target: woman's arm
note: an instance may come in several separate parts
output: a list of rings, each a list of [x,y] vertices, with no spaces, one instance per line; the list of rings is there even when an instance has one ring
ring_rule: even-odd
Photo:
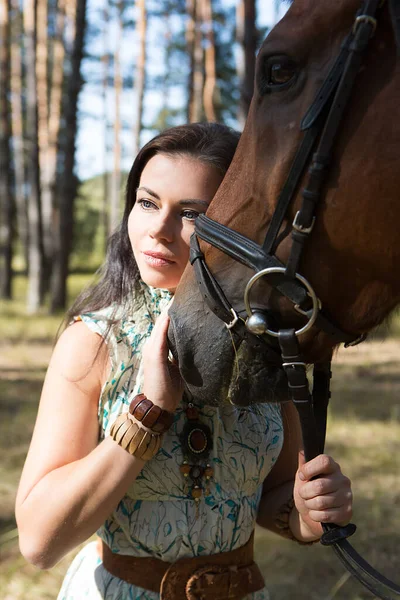
[[[115,508],[143,467],[144,462],[131,456],[109,437],[98,445],[98,403],[102,385],[106,378],[109,367],[107,344],[101,344],[101,337],[92,332],[80,321],[64,332],[56,345],[45,380],[33,436],[19,486],[16,503],[16,515],[19,533],[21,551],[27,560],[42,568],[50,568],[68,552],[92,535]]]
[[[288,401],[281,405],[284,439],[283,447],[275,464],[263,483],[263,490],[257,517],[257,524],[276,533],[282,533],[275,524],[276,517],[282,507],[293,494],[294,483],[298,465],[298,454],[302,446],[301,432],[296,410],[292,402]]]
[[[295,505],[289,515],[289,525],[291,533],[300,541],[307,542],[317,540],[321,537],[322,531],[321,522],[328,522],[342,525],[349,522],[352,514],[352,497],[350,480],[342,474],[340,467],[329,455],[320,455],[305,464],[304,455],[300,450],[302,446],[301,431],[296,409],[291,402],[282,405],[282,414],[284,429],[284,444],[278,460],[265,480],[257,520],[258,524],[279,534],[283,534],[276,521],[284,506],[293,494]]]

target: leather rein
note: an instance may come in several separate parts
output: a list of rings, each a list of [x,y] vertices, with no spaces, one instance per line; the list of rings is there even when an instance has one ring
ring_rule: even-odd
[[[336,344],[343,342],[346,347],[360,343],[367,336],[351,334],[340,329],[324,311],[310,283],[298,271],[304,246],[312,231],[331,159],[333,147],[339,132],[340,124],[366,51],[378,25],[377,14],[386,2],[389,6],[398,50],[400,49],[400,0],[365,0],[357,13],[351,30],[342,44],[340,52],[314,101],[301,121],[301,130],[305,132],[280,195],[264,242],[262,246],[204,215],[197,218],[191,241],[190,260],[195,270],[196,278],[205,302],[233,334],[257,349],[263,346],[269,362],[282,366],[287,376],[292,399],[298,411],[302,432],[305,455],[307,461],[323,452],[330,390],[331,362],[314,364],[313,387],[310,393],[306,370],[307,366],[301,354],[298,337],[313,327],[326,332]],[[347,540],[357,529],[352,523],[344,527],[323,523],[322,544],[331,546],[349,572],[377,597],[386,600],[400,599],[400,587],[381,575],[358,554]],[[219,249],[235,260],[256,271],[245,287],[244,299],[247,315],[246,321],[236,312],[206,264],[204,255],[200,249],[198,238]],[[306,324],[300,329],[272,329],[264,313],[252,310],[250,296],[253,285],[262,277],[267,277],[271,286],[293,303],[295,310],[307,318]],[[302,192],[302,204],[292,223],[292,244],[288,261],[286,266],[274,256],[278,235],[287,212],[293,201],[305,169],[311,161],[306,185]]]

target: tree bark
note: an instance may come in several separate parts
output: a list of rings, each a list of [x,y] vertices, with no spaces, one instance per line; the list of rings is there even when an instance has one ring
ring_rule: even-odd
[[[73,42],[71,61],[71,71],[68,78],[64,116],[65,122],[65,134],[63,151],[64,161],[64,168],[60,182],[58,197],[59,197],[59,222],[55,224],[58,228],[57,238],[59,242],[56,251],[53,268],[51,303],[52,312],[65,308],[67,299],[67,279],[69,272],[69,262],[73,232],[74,201],[77,193],[77,179],[74,172],[76,143],[78,98],[83,84],[81,73],[81,65],[83,56],[86,28],[86,18],[87,0],[76,0],[76,10],[71,9],[75,15]]]
[[[108,206],[109,204],[108,199],[109,185],[108,162],[109,147],[108,140],[108,91],[109,69],[110,64],[109,55],[109,0],[105,0],[105,4],[103,10],[103,54],[102,58],[103,76],[102,92],[103,110],[103,129],[104,133],[103,152],[103,173],[102,182],[103,186],[102,195],[102,214],[101,219],[103,234],[103,244],[104,252],[106,251],[109,231]]]
[[[11,134],[11,126],[9,96],[10,88],[10,12],[10,0],[0,0],[0,296],[11,300],[12,294],[12,282],[13,228],[14,204],[11,181],[11,154],[10,150]]]
[[[13,145],[14,183],[14,190],[16,209],[18,235],[22,246],[25,262],[26,270],[28,267],[28,230],[27,201],[25,189],[25,169],[24,146],[23,118],[22,99],[22,67],[21,46],[23,38],[22,33],[22,15],[20,11],[20,7],[19,0],[12,0],[11,5],[14,16],[11,34],[11,74],[10,78],[11,100],[11,121]]]
[[[56,27],[52,47],[51,71],[47,76],[51,83],[50,92],[46,97],[48,104],[46,108],[46,146],[43,145],[42,150],[43,163],[40,168],[41,176],[41,189],[43,213],[44,243],[46,259],[46,276],[49,280],[50,285],[55,246],[59,242],[55,239],[58,234],[53,225],[58,221],[58,209],[56,197],[58,144],[61,120],[64,75],[65,46],[64,41],[65,19],[65,8],[66,0],[58,0],[56,11]],[[45,112],[43,109],[43,118]]]
[[[240,92],[240,97],[238,113],[238,119],[241,126],[243,127],[246,120],[254,90],[256,49],[257,41],[256,14],[256,5],[255,0],[239,0],[237,8],[237,41],[239,46],[237,68],[239,78]]]
[[[45,291],[47,291],[50,284],[53,239],[52,216],[53,211],[51,191],[49,183],[48,169],[49,165],[48,161],[49,145],[48,112],[49,114],[48,95],[49,76],[48,69],[48,19],[47,0],[37,0],[36,27],[36,82],[37,86],[38,130],[39,164],[41,207],[44,260],[44,279]]]
[[[194,61],[193,84],[193,91],[192,102],[190,106],[190,122],[198,122],[202,120],[204,112],[203,107],[204,72],[204,52],[202,43],[203,39],[201,28],[200,0],[195,0],[195,23],[194,46]]]
[[[205,52],[205,78],[203,94],[203,100],[205,116],[208,121],[217,121],[217,116],[215,106],[217,87],[215,41],[213,26],[213,17],[212,0],[201,0],[202,4],[202,16],[205,32],[206,43]]]
[[[196,0],[186,0],[187,19],[186,34],[186,39],[187,53],[189,57],[189,71],[187,83],[187,111],[186,118],[187,122],[191,122],[191,115],[193,103],[194,89],[195,50],[195,42],[196,20]]]
[[[27,163],[27,179],[29,190],[28,212],[29,234],[28,288],[27,309],[30,314],[37,312],[43,300],[43,248],[41,218],[41,211],[38,138],[38,128],[36,82],[36,18],[37,0],[24,0],[24,22],[26,69],[26,141]]]
[[[120,216],[120,199],[121,177],[121,118],[120,114],[121,106],[122,82],[120,52],[123,31],[122,12],[122,2],[118,3],[118,25],[117,38],[114,56],[114,79],[115,101],[114,126],[114,165],[111,180],[110,207],[110,235],[114,232],[119,222]]]
[[[139,53],[136,74],[136,80],[135,84],[137,101],[136,114],[136,118],[134,118],[134,133],[133,156],[136,156],[140,148],[140,135],[142,130],[143,120],[143,112],[145,88],[146,47],[147,17],[146,4],[146,0],[137,0],[138,17],[137,26],[139,41]]]

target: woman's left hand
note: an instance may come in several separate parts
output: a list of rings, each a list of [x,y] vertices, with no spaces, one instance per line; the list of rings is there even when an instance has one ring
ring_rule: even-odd
[[[301,520],[311,532],[317,536],[321,535],[320,523],[334,523],[338,525],[346,525],[352,517],[352,499],[351,482],[341,471],[339,464],[335,462],[333,458],[325,454],[320,455],[306,463],[302,451],[299,455],[299,467],[296,475],[294,489],[294,501]]]

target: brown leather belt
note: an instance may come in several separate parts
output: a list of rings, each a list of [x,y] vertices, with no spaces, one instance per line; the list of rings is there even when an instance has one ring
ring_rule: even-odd
[[[248,542],[243,546],[235,550],[214,555],[180,559],[173,563],[166,562],[156,558],[141,558],[113,553],[105,543],[99,540],[98,551],[104,567],[110,574],[131,584],[160,594],[160,600],[242,600],[247,595],[264,588],[264,580],[259,568],[253,559],[253,542],[254,534],[252,534]]]

